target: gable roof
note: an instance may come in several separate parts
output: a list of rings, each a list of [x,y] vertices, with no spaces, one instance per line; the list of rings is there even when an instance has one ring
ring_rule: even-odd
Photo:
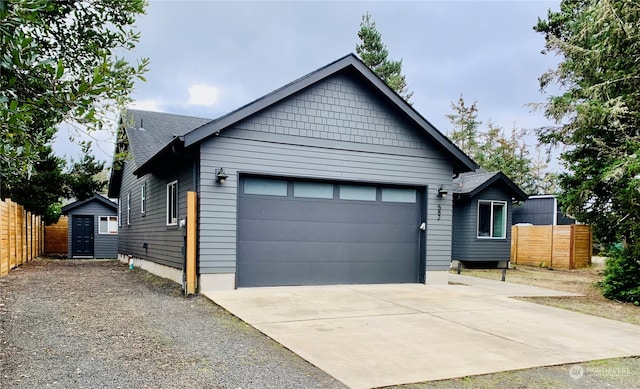
[[[79,207],[83,206],[91,202],[96,201],[114,210],[117,210],[118,205],[110,200],[99,194],[95,194],[89,198],[82,201],[76,201],[72,203],[68,204],[62,208],[62,214],[66,214],[72,210]]]
[[[512,196],[515,200],[522,201],[527,199],[528,195],[519,188],[513,181],[500,171],[494,172],[475,172],[461,173],[458,177],[453,180],[453,193],[463,197],[472,198],[484,190],[496,183],[502,183],[510,191]]]
[[[426,134],[447,151],[454,161],[455,170],[460,172],[478,169],[477,164],[422,116],[409,104],[393,90],[372,71],[354,54],[351,53],[276,90],[254,101],[204,125],[184,135],[184,146],[188,147],[274,104],[328,77],[341,72],[349,72],[365,80],[388,102],[396,106],[410,120],[424,130]]]

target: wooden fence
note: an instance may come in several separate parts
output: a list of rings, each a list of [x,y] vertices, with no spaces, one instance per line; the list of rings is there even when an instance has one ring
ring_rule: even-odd
[[[59,255],[68,256],[68,216],[60,216],[60,217],[57,223],[45,226],[44,229],[45,235],[44,254],[49,255]]]
[[[24,210],[22,206],[8,199],[4,201],[0,201],[0,277],[7,275],[10,270],[38,256],[43,252],[44,246],[44,224],[40,216],[34,215]]]
[[[516,264],[570,269],[583,268],[591,265],[592,242],[592,235],[591,226],[585,225],[558,225],[554,226],[512,226],[511,263]]]

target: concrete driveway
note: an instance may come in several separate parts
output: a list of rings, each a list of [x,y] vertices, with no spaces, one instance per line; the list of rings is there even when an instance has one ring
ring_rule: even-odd
[[[510,370],[617,357],[640,355],[640,327],[620,322],[516,300],[509,296],[569,296],[573,294],[534,287],[498,282],[460,275],[450,275],[450,281],[457,285],[429,286],[415,284],[250,288],[227,291],[202,292],[205,296],[316,366],[353,388],[365,388],[451,378]]]

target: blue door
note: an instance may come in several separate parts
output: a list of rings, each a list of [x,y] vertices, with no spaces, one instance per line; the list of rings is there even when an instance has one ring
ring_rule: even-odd
[[[93,258],[94,254],[94,216],[80,215],[72,215],[72,257],[86,257]]]

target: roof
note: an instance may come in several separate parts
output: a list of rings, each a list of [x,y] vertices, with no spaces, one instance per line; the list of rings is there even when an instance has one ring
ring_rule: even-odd
[[[355,54],[351,53],[280,88],[242,107],[206,124],[199,128],[185,134],[184,139],[185,148],[192,145],[246,118],[253,114],[278,102],[328,77],[341,72],[350,72],[364,79],[371,85],[390,103],[397,107],[412,121],[424,130],[426,134],[445,149],[452,157],[457,171],[469,171],[478,168],[477,164],[454,144],[454,143],[438,130],[364,64]]]
[[[131,109],[128,109],[122,116],[122,122],[128,138],[130,146],[130,150],[138,167],[140,167],[151,160],[155,156],[174,142],[178,141],[181,137],[199,127],[211,121],[210,119]]]
[[[136,165],[134,174],[141,175],[152,171],[153,164],[178,145],[185,147],[191,146],[278,102],[283,100],[304,89],[333,75],[344,72],[364,80],[388,103],[399,110],[404,116],[423,130],[425,134],[444,149],[452,159],[455,172],[469,171],[478,168],[477,164],[422,116],[363,63],[356,55],[351,53],[272,92],[215,120],[130,109],[123,114],[122,121]],[[113,170],[109,190],[109,196],[116,194],[121,172]]]
[[[79,207],[83,206],[91,202],[96,201],[114,210],[117,210],[118,205],[105,197],[99,194],[94,194],[93,196],[85,200],[81,201],[76,201],[69,204],[63,207],[62,208],[62,214],[66,214],[72,210]]]
[[[475,172],[461,173],[458,177],[453,180],[453,193],[466,197],[471,198],[475,196],[487,188],[498,183],[502,183],[511,193],[514,200],[523,201],[527,199],[528,195],[519,188],[513,181],[500,171],[495,172]]]

